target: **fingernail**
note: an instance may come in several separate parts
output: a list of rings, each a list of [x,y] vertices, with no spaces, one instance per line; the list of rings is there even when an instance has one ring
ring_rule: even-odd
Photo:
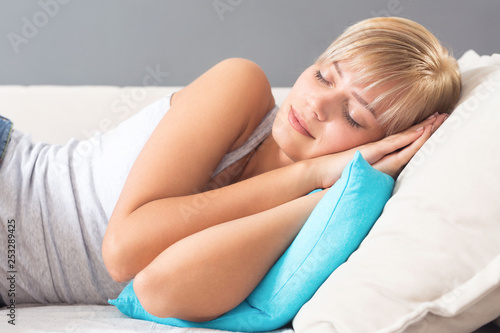
[[[435,115],[437,114],[433,114],[427,118],[427,120],[431,119],[437,116]]]
[[[418,128],[414,131],[416,132],[419,132],[423,130],[425,128],[423,126]]]

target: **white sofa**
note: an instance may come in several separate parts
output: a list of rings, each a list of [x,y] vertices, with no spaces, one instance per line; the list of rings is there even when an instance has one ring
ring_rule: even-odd
[[[471,332],[500,316],[500,129],[500,56],[481,57],[470,50],[459,60],[464,77],[464,90],[459,104],[455,111],[412,160],[397,180],[394,192],[382,215],[358,250],[332,274],[315,295],[300,311],[292,323],[296,332],[318,333],[351,332]],[[32,134],[33,140],[62,144],[72,137],[87,139],[96,131],[107,131],[151,102],[180,87],[38,86],[2,86],[0,90],[0,114],[11,119],[19,130]],[[20,310],[18,327],[45,332],[58,330],[76,332],[117,330],[124,332],[171,330],[175,332],[198,332],[198,330],[176,329],[126,318],[112,306],[67,306],[31,307]],[[273,88],[278,105],[285,97],[289,88]],[[0,332],[11,328],[1,319]],[[0,310],[0,318],[6,318],[6,310]],[[488,327],[476,332],[489,332]]]
[[[163,87],[158,86],[136,87],[94,86],[0,86],[0,114],[12,120],[16,128],[32,135],[32,140],[56,144],[63,144],[71,138],[88,139],[97,131],[106,132],[140,110],[147,105],[168,94],[182,88],[173,86]],[[272,88],[277,104],[281,104],[290,88]]]

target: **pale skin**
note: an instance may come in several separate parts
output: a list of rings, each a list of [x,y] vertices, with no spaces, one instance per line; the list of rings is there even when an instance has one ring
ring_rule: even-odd
[[[228,59],[218,64],[173,96],[171,107],[152,134],[133,166],[108,225],[103,243],[103,258],[110,274],[117,281],[123,282],[134,278],[134,289],[143,307],[157,317],[174,317],[194,321],[203,321],[215,318],[235,307],[244,300],[293,240],[324,193],[306,194],[317,188],[330,188],[337,180],[357,149],[373,167],[394,177],[445,119],[446,115],[436,115],[401,133],[386,138],[376,120],[378,109],[373,114],[359,99],[370,102],[374,96],[360,94],[360,88],[351,83],[349,70],[341,64],[313,65],[301,75],[278,112],[272,133],[252,156],[245,158],[213,179],[211,175],[224,155],[242,145],[254,130],[264,116],[275,104],[267,77],[257,65],[245,59]],[[325,80],[318,79],[317,70]]]

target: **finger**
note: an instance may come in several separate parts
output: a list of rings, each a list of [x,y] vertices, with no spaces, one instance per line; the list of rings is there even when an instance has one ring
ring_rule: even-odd
[[[372,164],[377,162],[385,156],[403,148],[409,145],[417,139],[423,133],[422,129],[426,126],[431,125],[438,119],[439,114],[436,112],[425,120],[411,127],[406,130],[389,136],[379,141],[358,147],[363,156],[368,163]]]
[[[420,137],[408,146],[397,153],[398,162],[403,166],[409,162],[410,160],[430,137],[432,133],[432,125],[426,125],[422,131],[422,133]]]
[[[440,122],[433,127],[433,128],[437,129],[442,123],[446,118],[443,119],[443,115],[440,115],[436,112],[425,120],[413,126],[402,132],[389,136],[381,141],[386,141],[387,145],[381,146],[386,149],[382,152],[388,154],[395,151],[405,147],[415,141],[421,135],[422,131],[426,126],[433,125],[438,121]]]
[[[426,126],[430,124],[432,124],[438,119],[439,115],[440,114],[436,112],[430,116],[426,119],[415,125],[414,125],[406,130],[407,131],[412,131]]]
[[[414,142],[422,135],[424,126],[417,129],[409,130],[396,134],[392,135],[381,140],[377,142],[364,146],[361,150],[364,158],[371,164],[375,163],[383,157],[403,148],[409,145]]]
[[[410,145],[400,151],[394,153],[386,156],[372,166],[375,168],[387,174],[396,179],[400,172],[403,168],[411,159],[422,146],[431,135],[431,129],[432,125],[427,125],[422,131],[422,135]]]
[[[445,113],[438,115],[435,122],[433,123],[431,131],[433,133],[441,126],[448,117],[449,115]]]

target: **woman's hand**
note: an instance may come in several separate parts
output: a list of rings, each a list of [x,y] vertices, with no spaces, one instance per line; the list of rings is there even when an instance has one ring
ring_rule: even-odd
[[[359,150],[365,160],[375,168],[396,178],[404,167],[432,134],[446,119],[449,115],[437,113],[418,124],[402,132],[387,137],[379,141],[362,145],[343,152],[324,156],[314,159],[313,161],[318,179],[318,188],[326,188],[330,187],[339,179],[342,172],[346,165],[353,157],[355,152]]]
[[[448,114],[435,114],[424,121],[412,127],[405,131],[387,137],[379,141],[361,146],[357,148],[361,153],[367,162],[368,162],[375,168],[395,178],[396,178],[404,167],[429,138],[441,125],[447,118]]]

